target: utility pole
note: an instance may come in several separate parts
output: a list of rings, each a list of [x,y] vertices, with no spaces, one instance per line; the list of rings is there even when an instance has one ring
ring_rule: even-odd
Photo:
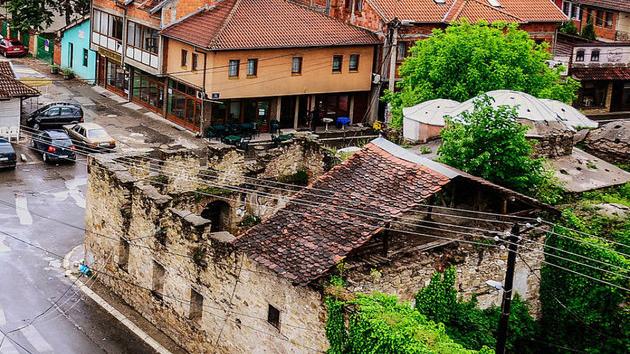
[[[500,319],[497,333],[496,354],[504,354],[508,332],[508,325],[510,313],[515,267],[516,259],[518,248],[518,242],[520,238],[520,227],[518,223],[515,223],[511,230],[508,239],[508,253],[507,268],[503,288],[503,294]]]

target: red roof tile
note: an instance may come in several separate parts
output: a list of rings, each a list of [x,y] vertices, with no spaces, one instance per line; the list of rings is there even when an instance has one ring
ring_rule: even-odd
[[[626,12],[630,12],[630,1],[626,0],[573,0],[574,3],[589,5],[602,8],[613,10],[617,10]]]
[[[567,19],[563,12],[550,0],[498,0],[501,6],[493,8],[487,0],[447,0],[443,3],[437,3],[433,0],[366,0],[381,13],[385,20],[390,20],[396,17],[401,20],[408,20],[421,23],[436,23],[451,22],[447,19],[467,17],[470,21],[485,20],[490,22],[498,20],[513,22],[563,22]],[[453,14],[462,11],[463,7],[466,16]]]
[[[4,99],[39,96],[40,95],[39,91],[23,83],[16,79],[10,63],[6,61],[0,61],[0,99]]]
[[[203,11],[169,27],[161,32],[165,36],[187,42],[197,46],[214,50],[269,48],[285,48],[350,45],[370,45],[379,43],[375,36],[366,31],[339,21],[285,0],[224,0],[208,11]]]
[[[235,245],[256,261],[279,273],[297,284],[305,284],[323,275],[353,250],[363,245],[385,226],[383,219],[390,219],[400,215],[437,192],[450,181],[448,177],[420,165],[412,163],[394,156],[371,142],[361,151],[317,180],[312,186],[300,193],[274,216],[249,230],[246,234],[237,239]],[[347,210],[374,215],[377,219],[358,216]],[[319,196],[321,189],[335,191],[327,193],[328,197]],[[316,188],[318,193],[309,192]]]
[[[444,22],[453,22],[464,18],[472,22],[476,22],[480,20],[484,20],[490,22],[500,21],[521,23],[526,22],[516,16],[506,12],[503,9],[491,6],[487,1],[481,0],[472,0],[468,1],[459,1],[449,13]]]
[[[584,80],[586,81],[591,80],[595,81],[618,80],[630,80],[630,67],[582,67],[584,68],[577,67],[573,67],[570,72],[573,77],[579,80]]]

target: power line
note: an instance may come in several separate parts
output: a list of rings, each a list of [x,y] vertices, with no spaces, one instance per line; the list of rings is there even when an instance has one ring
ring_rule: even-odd
[[[471,233],[467,233],[458,231],[446,230],[423,225],[427,223],[436,224],[444,226],[476,230],[476,231],[496,233],[498,231],[491,231],[487,229],[473,228],[465,226],[448,224],[425,220],[423,222],[418,224],[414,223],[407,223],[395,221],[395,223],[403,225],[417,226],[430,229],[474,236],[480,236]],[[539,242],[529,241],[532,243],[537,243],[546,247],[550,248],[585,259],[597,262],[607,266],[615,267],[624,270],[625,268],[611,264],[556,247],[551,246],[547,246]],[[360,213],[349,211],[347,214],[363,217],[367,217],[379,221],[385,221],[381,216],[366,215],[366,213]],[[322,203],[311,204],[309,203],[300,203],[298,198],[293,198],[292,202],[301,205],[319,207],[325,204]],[[246,193],[250,192],[259,193],[257,190],[241,189],[235,187],[237,192]],[[589,267],[609,273],[618,274],[608,270],[599,268],[588,264],[583,264]],[[146,170],[144,168],[133,165],[133,166],[122,164],[127,167],[136,168]],[[581,264],[582,263],[563,257],[562,258],[574,263]],[[214,184],[213,186],[224,188],[230,188],[230,186],[218,185]],[[237,201],[236,199],[224,198],[229,201]],[[560,257],[552,253],[550,256],[558,258]],[[156,172],[149,167],[147,171]],[[390,230],[400,232],[399,228]],[[271,195],[272,198],[281,198],[274,195]],[[482,237],[492,239],[491,237],[481,236]],[[290,212],[287,210],[283,209],[284,212]],[[541,251],[533,250],[536,252],[541,253]],[[163,182],[158,184],[166,185]],[[293,212],[299,215],[302,213]],[[216,193],[211,195],[216,197]],[[201,194],[206,194],[204,193],[195,192]],[[207,181],[205,185],[209,185]],[[454,216],[449,214],[448,216]],[[234,189],[229,189],[233,191]]]

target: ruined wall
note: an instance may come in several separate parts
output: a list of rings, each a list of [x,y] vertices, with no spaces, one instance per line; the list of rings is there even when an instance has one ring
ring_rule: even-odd
[[[450,265],[454,265],[457,269],[457,278],[456,287],[463,298],[470,299],[473,294],[477,296],[480,306],[484,308],[493,305],[500,305],[502,293],[490,287],[485,283],[487,280],[504,281],[507,257],[507,250],[494,247],[488,247],[463,243],[458,243],[440,247],[398,257],[389,264],[374,268],[362,266],[352,269],[346,273],[350,292],[368,292],[377,291],[395,294],[404,300],[413,300],[416,293],[429,283],[434,272],[443,270]],[[542,253],[542,244],[528,244],[529,249],[520,249],[523,257],[536,273],[532,273],[523,261],[517,258],[514,286],[516,292],[531,303],[533,315],[538,315],[540,310],[539,295],[539,272],[543,258]],[[354,263],[348,263],[349,268],[353,267]]]
[[[158,188],[131,175],[126,168],[109,161],[91,159],[88,183],[85,244],[94,261],[93,265],[99,280],[190,353],[252,353],[261,352],[290,353],[326,350],[327,343],[324,331],[325,312],[319,292],[307,287],[294,287],[287,281],[235,251],[230,243],[232,235],[208,233],[209,222],[190,210],[186,209],[176,193],[162,194]],[[280,325],[278,329],[266,321],[269,304],[280,310]],[[204,297],[201,318],[194,316],[193,291]],[[159,265],[165,269],[162,291],[157,291],[153,277]],[[129,243],[127,260],[125,257],[122,238]]]

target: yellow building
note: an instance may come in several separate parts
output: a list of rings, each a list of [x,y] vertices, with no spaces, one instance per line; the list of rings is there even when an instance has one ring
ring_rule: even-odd
[[[308,117],[315,116],[315,125],[323,117],[348,117],[353,123],[366,120],[371,102],[379,99],[371,96],[375,49],[379,42],[371,33],[284,0],[223,0],[166,28],[161,33],[165,40],[165,72],[169,78],[166,109],[166,117],[194,131],[215,124],[254,122],[264,131],[272,120],[278,121],[281,128],[299,128],[308,126]]]

